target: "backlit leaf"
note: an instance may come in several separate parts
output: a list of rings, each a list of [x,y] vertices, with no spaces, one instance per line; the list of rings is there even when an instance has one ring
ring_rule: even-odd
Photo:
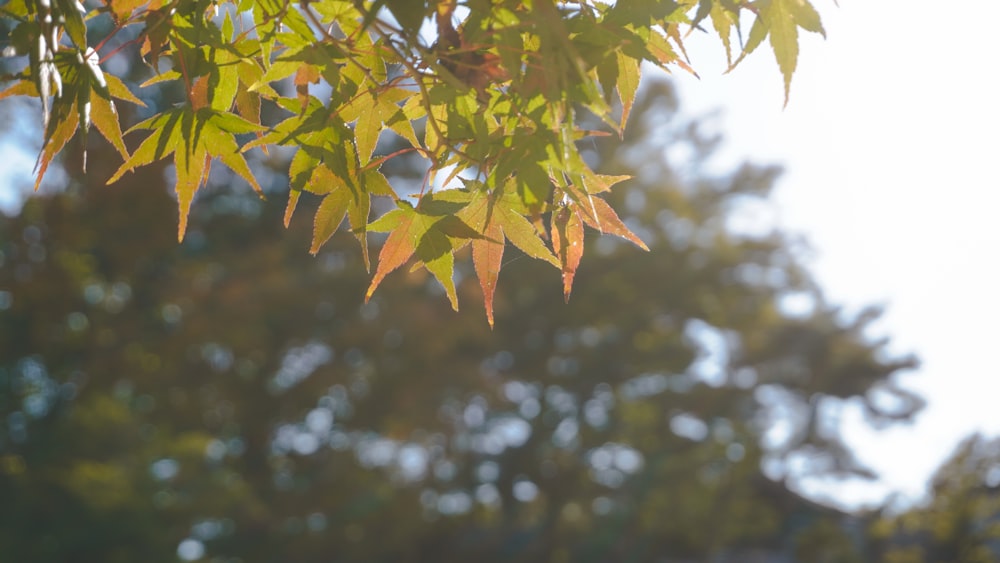
[[[339,227],[346,215],[350,202],[350,193],[346,187],[341,187],[332,191],[324,197],[317,210],[314,222],[314,233],[310,252],[314,255],[318,253],[319,249],[332,235]]]
[[[124,159],[128,159],[128,154],[123,140],[117,112],[113,101],[97,94],[91,98],[91,107],[90,116],[93,123],[96,128],[115,148]]]
[[[126,20],[140,7],[148,3],[148,0],[108,0],[108,4],[116,20],[120,22]]]
[[[45,173],[53,159],[66,145],[76,133],[79,123],[79,115],[76,102],[62,105],[64,112],[55,112],[54,117],[49,123],[46,134],[46,140],[36,162],[36,180],[34,188],[37,192],[40,186]]]
[[[731,31],[738,23],[735,18],[738,16],[726,8],[721,4],[711,3],[711,8],[710,15],[713,26],[720,38],[725,49],[727,63],[732,65],[732,50]]]
[[[761,17],[766,20],[769,32],[770,43],[784,79],[785,89],[785,102],[787,105],[791,83],[791,79],[797,65],[798,49],[798,31],[791,9],[791,5],[802,0],[772,0],[761,8]]]
[[[179,218],[178,229],[178,242],[182,241],[185,234],[191,204],[196,193],[206,176],[208,162],[210,158],[207,149],[202,145],[180,147],[174,153],[174,159],[176,178],[175,192],[178,199]]]
[[[83,6],[75,0],[55,0],[55,4],[58,8],[63,20],[67,33],[72,41],[81,52],[85,51],[87,47],[87,28],[81,10]]]
[[[21,80],[2,91],[0,91],[0,100],[12,96],[22,95],[26,96],[37,97],[38,93],[36,85],[32,82],[28,80]]]
[[[621,129],[624,129],[632,108],[640,80],[640,69],[641,61],[628,57],[619,52],[617,56],[619,72],[616,85],[622,105]]]
[[[584,172],[585,187],[588,194],[596,194],[609,191],[615,184],[633,178],[629,175],[610,175],[596,174],[588,170]]]
[[[392,197],[394,200],[399,198],[384,175],[377,170],[366,171],[363,177],[365,189],[370,195],[377,196]]]
[[[106,73],[105,77],[110,95],[114,98],[127,101],[142,107],[146,107],[146,104],[144,103],[131,92],[119,78],[111,74]]]
[[[493,328],[494,322],[493,306],[495,292],[503,257],[505,245],[503,241],[504,233],[498,222],[490,221],[482,233],[485,238],[472,240],[472,253],[475,272],[480,283],[484,299],[484,305],[489,325]]]
[[[362,112],[358,119],[355,127],[358,155],[361,163],[366,164],[369,162],[377,144],[382,128],[382,121],[378,112],[373,107],[368,111]]]
[[[284,226],[287,228],[290,223],[292,215],[293,215],[302,192],[299,190],[290,190],[287,204],[283,219]]]
[[[593,197],[592,202],[596,211],[596,221],[591,220],[584,216],[583,217],[586,222],[603,233],[616,235],[626,239],[644,250],[648,251],[649,249],[645,243],[640,239],[622,222],[617,214],[611,206],[604,200],[597,197]]]
[[[791,1],[789,8],[798,26],[808,31],[821,34],[825,38],[826,34],[819,14],[809,1],[803,0]]]
[[[233,134],[257,132],[261,127],[232,114],[205,108],[196,111],[187,105],[153,117],[136,125],[131,130],[153,130],[107,183],[116,182],[122,175],[138,166],[151,163],[173,153],[177,179],[175,190],[177,194],[180,215],[179,219],[178,238],[182,240],[186,229],[188,212],[195,194],[206,177],[207,168],[212,157],[217,157],[231,169],[246,180],[260,193],[261,189],[240,151]]]
[[[415,251],[416,255],[424,264],[427,270],[432,273],[445,290],[453,309],[458,310],[457,296],[453,277],[454,269],[454,247],[445,233],[433,227],[442,219],[419,214],[414,219],[414,223],[422,232],[419,237]]]
[[[578,214],[568,208],[564,207],[552,213],[550,234],[554,250],[560,262],[563,280],[564,298],[568,302],[571,293],[575,275],[581,261],[584,248],[584,234],[582,222]]]
[[[399,207],[390,211],[368,226],[369,231],[389,231],[389,236],[381,248],[375,273],[365,296],[366,302],[370,299],[376,288],[387,275],[407,262],[413,255],[416,249],[416,244],[421,234],[414,226],[416,212],[407,202],[399,202]]]
[[[501,225],[505,237],[513,243],[516,247],[529,256],[546,261],[557,267],[562,265],[549,249],[542,240],[538,230],[527,218],[502,206],[497,206],[496,211],[497,217],[496,221]]]

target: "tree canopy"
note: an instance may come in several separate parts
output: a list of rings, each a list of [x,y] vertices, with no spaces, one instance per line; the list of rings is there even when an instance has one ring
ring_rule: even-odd
[[[997,560],[1000,555],[1000,446],[1000,438],[988,438],[977,434],[967,438],[958,445],[952,455],[938,470],[930,482],[931,498],[921,506],[913,507],[901,514],[886,513],[873,523],[872,534],[878,545],[879,560],[889,563],[922,563],[927,561],[984,563]]]
[[[324,197],[315,214],[310,250],[315,255],[346,219],[368,268],[368,232],[388,232],[365,296],[369,298],[389,273],[405,265],[428,270],[442,285],[453,307],[457,309],[454,254],[470,244],[489,322],[493,323],[494,295],[507,243],[560,269],[567,300],[584,251],[584,227],[616,235],[646,248],[603,197],[626,176],[596,174],[581,153],[581,140],[621,133],[632,111],[643,65],[694,73],[685,55],[684,40],[690,34],[708,31],[718,36],[733,67],[767,40],[784,78],[786,100],[798,56],[798,30],[823,33],[819,15],[808,0],[681,0],[575,0],[300,0],[148,0],[11,0],[0,7],[0,16],[7,29],[5,54],[25,61],[4,78],[14,81],[0,96],[27,95],[41,99],[44,140],[37,166],[38,183],[54,160],[76,137],[85,169],[87,136],[92,128],[114,146],[124,163],[106,179],[114,184],[139,168],[171,157],[179,212],[178,239],[185,236],[192,202],[218,160],[260,193],[259,173],[246,158],[254,148],[265,154],[289,151],[287,226],[304,191]],[[419,155],[427,171],[416,191],[389,184],[382,167],[405,155]],[[372,221],[372,197],[393,201],[391,209]],[[160,95],[137,94],[127,85],[134,79]]]

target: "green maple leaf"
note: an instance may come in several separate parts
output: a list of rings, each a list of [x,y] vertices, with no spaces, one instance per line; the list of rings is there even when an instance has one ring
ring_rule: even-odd
[[[411,122],[404,113],[400,103],[413,96],[414,92],[399,88],[395,88],[379,93],[372,91],[358,96],[357,108],[348,108],[357,110],[357,120],[354,131],[357,142],[359,156],[361,164],[367,164],[370,160],[376,146],[384,125],[415,147],[420,146]],[[345,120],[351,120],[346,115],[342,114]]]
[[[791,80],[796,68],[799,49],[798,42],[798,28],[826,36],[818,13],[808,0],[759,0],[757,4],[757,18],[751,28],[747,42],[740,57],[731,65],[730,69],[740,62],[744,57],[756,49],[764,39],[768,38],[784,80],[786,106],[789,98]]]
[[[619,70],[616,82],[616,85],[622,105],[622,113],[620,127],[622,134],[632,108],[638,88],[640,80],[640,67],[641,61],[627,56],[622,53],[617,53],[617,63]]]
[[[144,106],[117,77],[105,74],[100,68],[93,50],[87,58],[72,51],[59,52],[55,58],[55,67],[61,79],[61,90],[53,101],[52,113],[44,132],[43,145],[36,162],[36,177],[35,190],[39,187],[50,164],[80,129],[86,136],[92,123],[125,160],[128,156],[123,140],[114,99],[118,99]],[[0,93],[0,99],[13,95],[41,96],[37,84],[30,79],[30,69],[25,72],[26,77]],[[86,148],[84,144],[83,161],[86,167]]]
[[[360,181],[351,173],[341,177],[325,165],[319,165],[313,172],[303,189],[325,196],[317,210],[314,220],[313,242],[310,252],[315,255],[323,244],[336,232],[346,215],[351,225],[351,229],[361,246],[366,269],[370,270],[369,256],[367,242],[367,226],[371,205],[371,194],[381,195],[381,186],[373,186],[378,183],[377,177],[387,184],[379,171],[371,171],[365,174]],[[290,194],[290,209],[294,208],[291,195],[301,193],[293,190]]]
[[[314,218],[314,231],[312,245],[310,251],[313,255],[317,254],[321,246],[336,232],[352,205],[358,206],[357,198],[346,185],[331,186],[331,190],[321,201]],[[337,180],[325,167],[320,167],[319,177],[328,176],[331,183]]]
[[[190,206],[196,192],[206,179],[212,157],[217,158],[249,183],[258,193],[262,191],[240,150],[234,135],[258,132],[264,129],[232,113],[206,108],[195,110],[189,106],[182,106],[155,116],[132,127],[129,131],[148,130],[153,131],[140,145],[107,183],[113,183],[135,167],[151,163],[173,154],[177,178],[175,188],[178,198],[179,213],[178,240],[183,240]]]
[[[471,196],[465,190],[447,190],[441,194],[425,195],[416,208],[404,201],[397,201],[397,207],[367,226],[370,231],[390,233],[381,250],[375,274],[366,294],[367,301],[387,275],[409,261],[415,256],[418,261],[415,267],[424,267],[435,277],[444,288],[453,308],[458,311],[457,296],[453,278],[454,270],[454,253],[470,241],[483,236],[454,214],[466,205]]]

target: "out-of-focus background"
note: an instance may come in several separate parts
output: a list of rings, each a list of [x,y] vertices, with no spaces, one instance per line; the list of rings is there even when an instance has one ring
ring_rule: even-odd
[[[722,78],[705,69],[700,82],[647,80],[625,139],[593,142],[587,157],[607,173],[636,175],[613,193],[614,206],[651,248],[648,254],[614,238],[591,239],[569,306],[563,304],[557,271],[512,252],[498,292],[496,330],[488,330],[469,263],[459,266],[463,310],[454,314],[433,281],[419,274],[391,275],[367,306],[361,298],[368,281],[353,237],[337,235],[315,258],[307,255],[310,220],[281,228],[287,154],[253,155],[270,198],[263,202],[219,166],[194,207],[187,240],[177,245],[167,166],[150,167],[105,188],[119,157],[93,138],[86,177],[71,157],[38,196],[25,197],[38,134],[30,104],[4,100],[0,235],[0,560],[22,562],[637,561],[802,562],[825,561],[993,561],[1000,558],[1000,442],[972,433],[992,428],[988,339],[996,295],[984,281],[994,229],[985,210],[991,180],[984,157],[997,112],[977,92],[989,88],[980,52],[967,43],[991,19],[970,14],[952,29],[900,1],[824,10],[830,40],[805,44],[789,108],[781,112],[780,80],[765,58]],[[418,162],[395,161],[387,172],[398,185],[420,181]],[[149,104],[168,104],[171,91],[143,91]],[[934,42],[924,57],[892,49]],[[956,84],[967,84],[976,95],[957,100]]]
[[[808,263],[831,299],[853,311],[875,302],[886,305],[886,313],[875,334],[893,336],[893,351],[918,351],[922,367],[898,379],[929,402],[914,422],[873,432],[856,410],[846,416],[844,431],[856,455],[879,471],[881,478],[872,484],[823,482],[814,488],[832,492],[840,503],[873,505],[894,493],[904,505],[927,498],[929,477],[963,437],[975,432],[1000,434],[1000,378],[990,354],[997,334],[994,320],[1000,316],[1000,270],[991,258],[1000,243],[1000,228],[994,214],[1000,203],[1000,187],[994,157],[1000,125],[1000,83],[989,69],[993,22],[1000,18],[1000,4],[989,0],[965,0],[948,4],[947,14],[902,1],[819,3],[828,38],[806,33],[788,107],[780,107],[781,84],[776,66],[766,57],[748,57],[735,72],[724,75],[724,54],[706,37],[692,34],[688,51],[697,62],[713,68],[697,79],[677,74],[686,113],[710,116],[727,138],[718,161],[731,164],[747,158],[782,164],[786,169],[774,196],[777,223],[807,236],[813,251]],[[941,24],[954,15],[956,24]]]

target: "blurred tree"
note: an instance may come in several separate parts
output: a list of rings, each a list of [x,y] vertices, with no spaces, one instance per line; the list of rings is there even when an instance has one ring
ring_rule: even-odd
[[[949,460],[939,469],[931,483],[931,497],[927,505],[913,508],[899,515],[884,514],[872,527],[873,537],[878,541],[881,560],[892,563],[922,563],[926,562],[955,563],[973,563],[997,561],[1000,556],[1000,497],[997,492],[1000,485],[1000,439],[989,440],[976,434],[964,441]]]
[[[264,562],[411,561],[863,561],[866,547],[861,521],[795,495],[796,481],[810,474],[866,474],[839,438],[836,414],[847,401],[863,403],[873,421],[906,420],[921,406],[917,398],[894,386],[892,374],[915,365],[910,358],[892,358],[863,334],[874,313],[849,318],[826,303],[796,259],[795,243],[757,217],[779,171],[748,165],[721,176],[706,172],[718,138],[679,118],[672,88],[654,83],[636,104],[637,125],[623,140],[588,141],[580,150],[604,174],[636,173],[613,197],[627,224],[650,245],[648,256],[613,238],[587,239],[596,256],[577,273],[574,304],[566,307],[556,280],[497,291],[495,332],[471,310],[455,315],[442,300],[425,298],[441,289],[422,271],[388,280],[372,302],[361,303],[367,281],[357,252],[337,237],[313,259],[300,251],[312,225],[294,223],[287,234],[278,225],[281,208],[230,191],[228,175],[214,174],[204,204],[194,208],[188,238],[179,248],[165,226],[172,221],[163,169],[146,168],[120,187],[99,187],[113,171],[99,156],[108,146],[91,146],[91,172],[58,197],[30,199],[19,216],[0,220],[0,514],[0,551],[14,561],[87,562],[199,560]],[[543,264],[508,254],[505,272],[533,280]],[[479,292],[470,268],[458,267],[460,293]]]

